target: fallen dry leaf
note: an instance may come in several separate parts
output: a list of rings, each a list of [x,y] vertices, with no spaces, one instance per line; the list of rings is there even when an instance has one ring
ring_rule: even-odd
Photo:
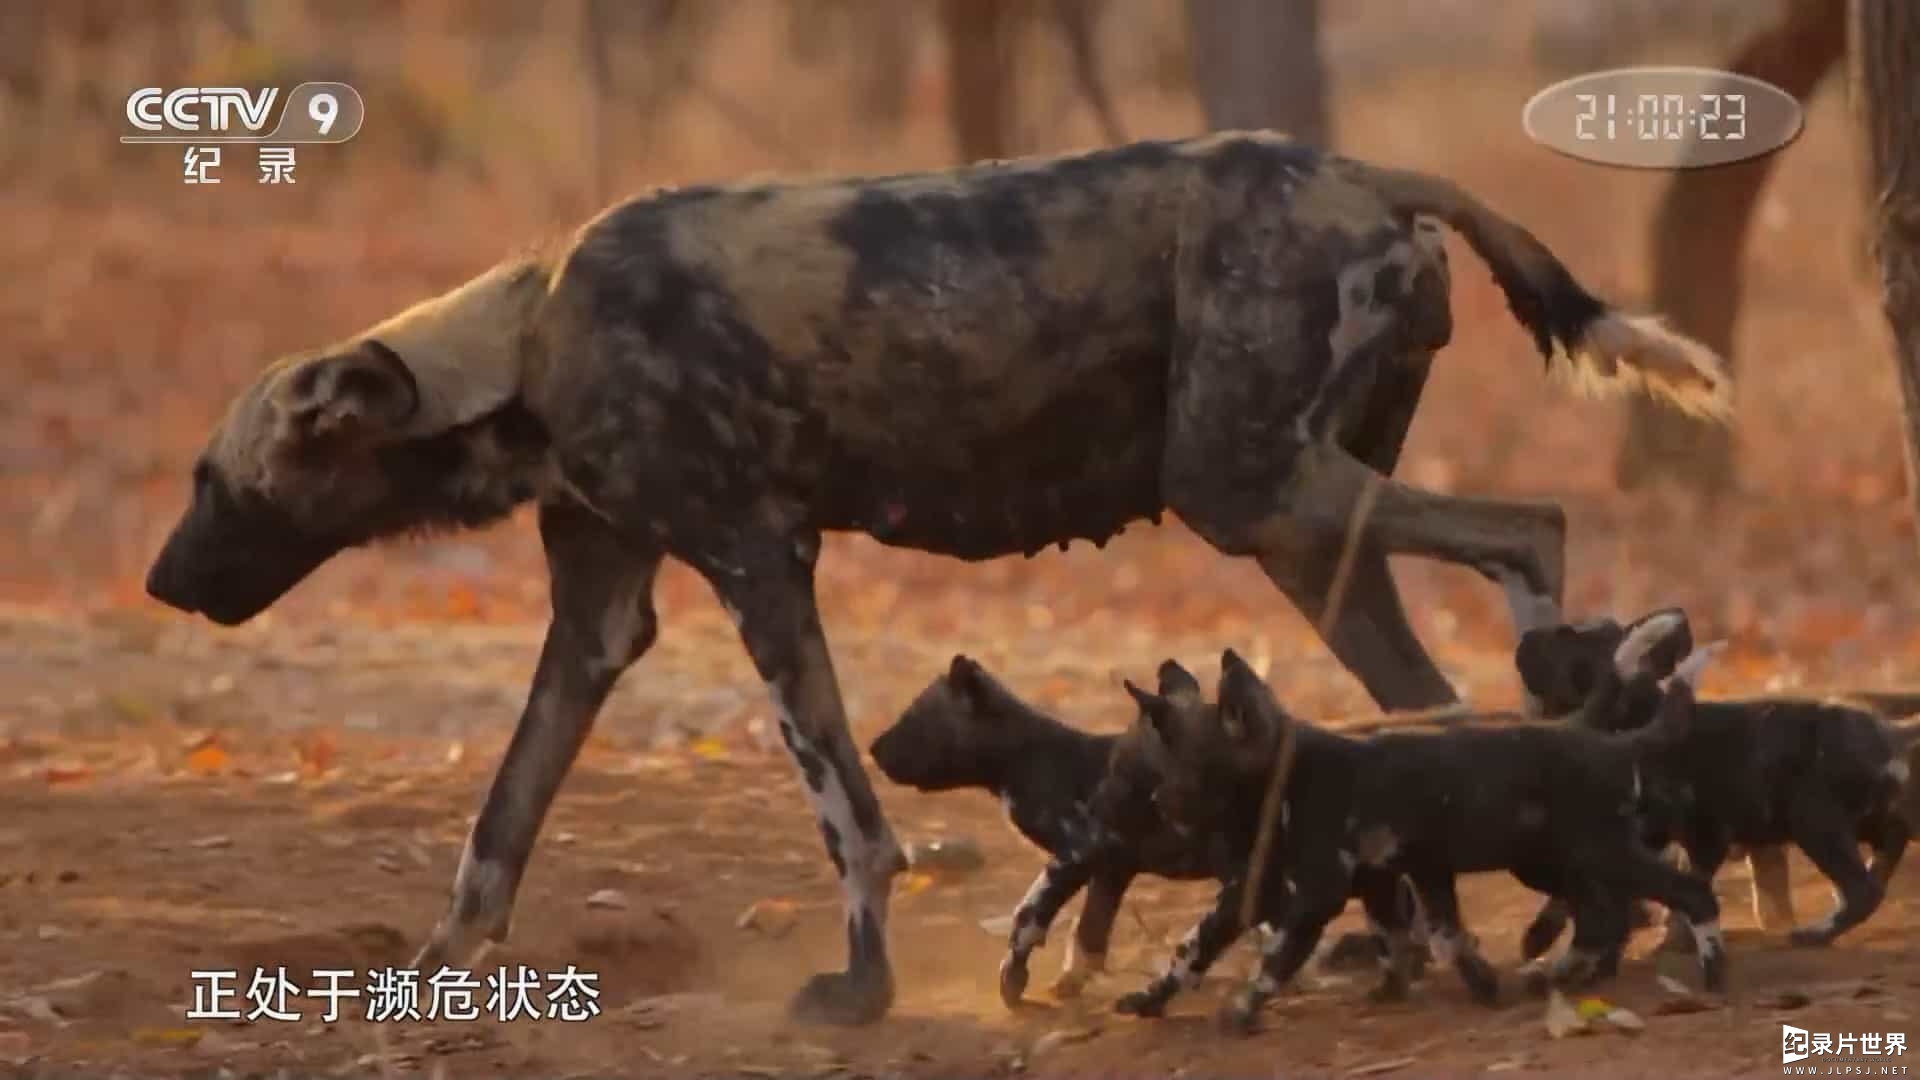
[[[1619,1029],[1632,1034],[1637,1034],[1645,1030],[1646,1023],[1639,1015],[1625,1008],[1616,1007],[1609,1010],[1603,1018],[1606,1022]]]
[[[1350,1077],[1373,1076],[1399,1070],[1418,1063],[1419,1058],[1409,1056],[1379,1061],[1349,1069],[1345,1075]]]
[[[791,900],[777,899],[763,899],[753,903],[741,914],[736,923],[737,928],[753,930],[772,938],[779,938],[791,931],[798,921],[795,904]]]
[[[1085,1028],[1059,1029],[1045,1033],[1035,1040],[1030,1049],[1028,1056],[1037,1057],[1060,1047],[1086,1042],[1098,1036],[1101,1030],[1098,1026]]]
[[[589,895],[584,902],[589,909],[612,910],[627,910],[630,904],[626,895],[617,889],[603,888]]]
[[[44,779],[51,786],[84,782],[92,777],[92,770],[83,765],[51,766],[44,771]]]
[[[1573,1005],[1556,989],[1550,992],[1546,1009],[1545,1024],[1550,1036],[1556,1040],[1569,1035],[1587,1033],[1590,1029],[1587,1022]]]
[[[225,771],[230,766],[230,757],[226,751],[217,745],[209,742],[192,751],[186,759],[186,766],[189,772],[198,776],[213,776]]]
[[[703,760],[712,761],[724,760],[729,756],[727,748],[723,742],[711,736],[703,736],[692,740],[687,745],[687,749],[695,756]]]
[[[137,1028],[132,1033],[133,1041],[149,1045],[190,1047],[199,1043],[204,1035],[204,1030],[189,1028]]]
[[[927,890],[934,884],[935,878],[932,874],[910,872],[899,878],[896,887],[896,894],[903,897],[916,895]]]

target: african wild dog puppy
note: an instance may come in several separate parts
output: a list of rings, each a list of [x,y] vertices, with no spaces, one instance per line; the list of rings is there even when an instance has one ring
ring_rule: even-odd
[[[892,781],[929,792],[981,787],[1001,799],[1014,826],[1028,840],[1057,860],[1072,857],[1093,842],[1096,822],[1090,805],[1119,748],[1120,736],[1087,733],[1068,726],[1022,700],[969,657],[954,656],[948,672],[923,689],[897,721],[871,743],[870,752],[881,772]],[[1109,785],[1103,817],[1127,839],[1107,849],[1112,856],[1089,868],[1089,876],[1062,896],[1062,904],[1084,883],[1087,894],[1055,993],[1059,997],[1075,996],[1093,974],[1104,971],[1109,941],[1122,897],[1136,874],[1147,873],[1179,881],[1215,877],[1219,871],[1199,846],[1163,823],[1144,789],[1129,797]],[[1001,991],[1008,1007],[1017,1005],[1026,987],[1025,963],[1002,972]],[[1120,771],[1127,772],[1126,751],[1121,751]],[[1044,872],[1033,888],[1042,889],[1048,879]]]
[[[1904,807],[1910,771],[1906,750],[1891,724],[1877,712],[1845,702],[1782,697],[1694,702],[1684,733],[1665,763],[1667,783],[1682,792],[1683,812],[1670,825],[1693,871],[1710,881],[1736,843],[1751,852],[1793,842],[1834,885],[1838,906],[1819,922],[1790,930],[1788,939],[1795,945],[1827,945],[1876,911],[1913,831]],[[1583,708],[1578,721],[1604,731],[1637,731],[1667,707],[1654,673],[1629,659],[1598,670],[1594,697],[1604,703]],[[1607,631],[1591,629],[1569,633],[1543,632],[1530,648],[1537,681],[1582,665],[1593,653],[1591,638]],[[1564,913],[1549,903],[1526,933],[1527,949],[1542,951],[1559,934]],[[1669,608],[1648,625],[1675,624],[1674,635],[1688,634],[1683,615]],[[1857,847],[1864,842],[1874,850],[1872,865],[1862,862]]]
[[[1422,708],[1456,697],[1411,631],[1386,566],[1390,554],[1417,554],[1516,576],[1540,603],[1557,604],[1563,581],[1564,515],[1556,505],[1438,496],[1390,480],[1435,353],[1451,339],[1449,271],[1439,222],[1461,232],[1543,354],[1593,386],[1645,389],[1686,411],[1724,419],[1731,387],[1720,359],[1693,341],[1592,297],[1536,238],[1445,180],[1329,155],[1269,133],[1219,133],[1055,158],[983,163],[937,173],[676,189],[613,205],[555,249],[513,259],[367,330],[274,363],[232,401],[194,466],[191,501],[150,569],[146,588],[158,601],[229,626],[250,620],[341,550],[423,529],[484,527],[533,502],[550,573],[551,621],[518,726],[469,836],[445,912],[415,962],[460,964],[508,933],[514,902],[544,817],[612,687],[656,640],[652,581],[668,556],[689,564],[717,593],[771,696],[843,892],[848,967],[810,979],[792,1004],[801,1019],[857,1024],[884,1016],[895,993],[885,934],[890,881],[904,862],[850,733],[814,590],[823,536],[860,531],[888,544],[978,561],[1111,535],[1170,509],[1222,553],[1250,556],[1316,625],[1358,500],[1372,498],[1346,603],[1326,634],[1330,648],[1384,708]]]
[[[1558,981],[1575,986],[1596,977],[1607,944],[1625,932],[1627,900],[1649,895],[1693,915],[1705,985],[1715,992],[1724,987],[1725,963],[1714,896],[1704,883],[1663,864],[1640,843],[1643,769],[1682,736],[1690,699],[1684,682],[1673,691],[1657,722],[1625,737],[1565,724],[1461,725],[1437,732],[1395,732],[1357,741],[1288,717],[1265,684],[1232,650],[1226,650],[1215,708],[1195,711],[1142,694],[1142,713],[1165,744],[1156,799],[1163,814],[1199,833],[1226,825],[1238,839],[1258,825],[1243,818],[1250,797],[1264,792],[1282,739],[1294,740],[1295,756],[1284,799],[1283,833],[1268,867],[1248,867],[1246,872],[1285,876],[1293,889],[1255,977],[1230,1003],[1221,1018],[1231,1030],[1250,1030],[1261,1004],[1292,978],[1351,895],[1358,894],[1387,940],[1388,974],[1377,993],[1403,993],[1406,980],[1392,970],[1405,954],[1405,920],[1385,898],[1400,875],[1409,879],[1424,911],[1435,960],[1453,962],[1475,999],[1490,1004],[1497,998],[1497,977],[1462,924],[1455,887],[1456,874],[1504,869],[1535,890],[1570,899],[1577,914],[1575,945],[1555,974]],[[1143,991],[1120,1001],[1122,1011],[1157,1015],[1184,981],[1205,970],[1230,941],[1232,911],[1214,910],[1188,938],[1193,945]]]
[[[1537,627],[1522,634],[1515,651],[1515,667],[1537,715],[1572,718],[1588,707],[1604,711],[1620,708],[1611,698],[1641,683],[1616,677],[1614,673],[1628,666],[1653,679],[1665,679],[1694,647],[1689,624],[1678,608],[1656,609],[1625,625],[1609,617]],[[1794,922],[1785,849],[1763,844],[1746,851],[1756,920],[1766,929],[1784,929]],[[1551,942],[1524,942],[1522,954],[1531,959],[1550,946]],[[1675,947],[1692,944],[1684,931],[1668,938]],[[1643,910],[1636,904],[1636,925],[1648,925]],[[1652,702],[1643,700],[1638,707],[1649,708]]]

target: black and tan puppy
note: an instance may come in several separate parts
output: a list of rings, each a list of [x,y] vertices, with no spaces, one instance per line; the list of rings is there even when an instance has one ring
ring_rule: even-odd
[[[1245,816],[1266,789],[1281,739],[1294,740],[1294,758],[1272,864],[1247,873],[1282,874],[1293,887],[1257,974],[1222,1016],[1232,1029],[1247,1030],[1264,1001],[1292,978],[1349,898],[1358,894],[1392,940],[1405,933],[1385,895],[1401,874],[1410,880],[1425,912],[1435,959],[1453,962],[1477,1000],[1494,1001],[1498,981],[1462,925],[1454,883],[1457,874],[1504,870],[1538,891],[1569,899],[1577,916],[1575,946],[1555,973],[1560,981],[1577,986],[1598,974],[1609,943],[1625,935],[1627,901],[1648,896],[1693,915],[1705,985],[1714,992],[1724,988],[1725,957],[1718,930],[1718,905],[1705,883],[1665,865],[1641,843],[1644,771],[1678,742],[1690,713],[1688,688],[1682,683],[1666,700],[1658,721],[1625,736],[1568,724],[1458,725],[1439,732],[1395,732],[1360,741],[1290,718],[1258,676],[1229,649],[1223,656],[1218,706],[1184,706],[1137,692],[1144,717],[1164,743],[1156,801],[1163,815],[1201,835],[1224,829],[1236,846],[1258,826]],[[1190,937],[1196,943],[1145,990],[1120,1002],[1123,1011],[1153,1015],[1231,942],[1233,911],[1215,910]]]
[[[1013,826],[1030,842],[1057,859],[1073,856],[1093,844],[1096,821],[1091,804],[1121,742],[1121,736],[1080,732],[1024,701],[971,658],[955,655],[948,671],[925,687],[896,721],[870,744],[870,753],[881,772],[893,782],[930,792],[977,788],[999,797]],[[1091,976],[1104,970],[1113,926],[1122,899],[1133,878],[1142,873],[1178,880],[1210,878],[1219,872],[1203,849],[1160,819],[1146,790],[1129,797],[1110,785],[1107,818],[1126,842],[1112,844],[1084,882],[1086,896],[1061,976],[1052,989],[1059,998],[1077,995]],[[1025,990],[1025,964],[1002,972],[1001,991],[1008,1007],[1016,1006]],[[1062,897],[1063,903],[1079,890],[1077,885]],[[1044,872],[1034,888],[1045,887]]]
[[[1683,847],[1692,870],[1710,880],[1737,844],[1751,853],[1796,845],[1834,885],[1839,905],[1820,921],[1791,929],[1788,940],[1798,945],[1826,945],[1876,911],[1913,830],[1905,809],[1910,768],[1905,741],[1879,712],[1847,702],[1773,697],[1696,702],[1662,781],[1681,792],[1685,810],[1672,824],[1672,838]],[[1566,672],[1584,668],[1592,702],[1577,713],[1578,722],[1614,732],[1638,730],[1668,708],[1656,670],[1679,646],[1637,652],[1622,645],[1613,664],[1595,665],[1612,630],[1591,626],[1532,632],[1519,651],[1525,680],[1545,688]],[[1526,951],[1537,956],[1559,933],[1563,912],[1550,903],[1526,934]],[[1669,610],[1636,622],[1675,641],[1692,638],[1682,614]],[[1873,848],[1871,866],[1859,857],[1861,843]]]

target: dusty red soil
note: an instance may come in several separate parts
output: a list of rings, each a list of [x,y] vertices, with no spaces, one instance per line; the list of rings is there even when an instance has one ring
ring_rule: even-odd
[[[1641,955],[1604,994],[1649,1018],[1645,1033],[1549,1039],[1536,1001],[1480,1011],[1444,973],[1397,1007],[1365,1005],[1359,983],[1310,980],[1271,1009],[1263,1035],[1230,1043],[1207,1023],[1223,986],[1247,969],[1244,949],[1165,1023],[1130,1023],[1107,1012],[1197,913],[1206,890],[1142,882],[1123,913],[1113,972],[1080,1002],[1007,1015],[992,991],[1000,940],[979,925],[1013,905],[1039,863],[982,796],[881,791],[903,839],[966,835],[984,845],[988,868],[960,882],[903,881],[892,931],[902,990],[893,1016],[860,1032],[790,1028],[780,1007],[807,972],[839,961],[838,896],[798,786],[769,732],[765,696],[705,588],[677,568],[661,581],[662,643],[623,681],[545,828],[500,962],[599,972],[602,1013],[588,1023],[187,1023],[192,969],[403,964],[442,908],[459,849],[532,672],[545,600],[538,550],[525,519],[488,534],[342,556],[252,627],[226,632],[158,610],[139,594],[142,571],[184,497],[187,463],[229,394],[274,353],[333,338],[483,267],[514,243],[570,226],[591,207],[575,193],[531,184],[543,161],[517,146],[485,177],[423,171],[372,137],[360,145],[307,157],[298,191],[183,189],[171,160],[56,131],[72,143],[2,191],[0,326],[9,388],[0,404],[0,819],[0,1067],[65,1075],[261,1073],[512,1075],[1335,1075],[1378,1068],[1418,1077],[1512,1070],[1598,1075],[1744,1075],[1777,1065],[1780,1017],[1817,1032],[1897,1031],[1920,1043],[1920,978],[1913,961],[1920,896],[1911,862],[1876,919],[1827,952],[1794,951],[1754,931],[1736,869],[1720,882],[1735,934],[1736,994],[1712,1012],[1663,1016],[1653,960]],[[1890,372],[1860,275],[1843,102],[1824,93],[1770,192],[1746,267],[1739,425],[1747,491],[1712,517],[1610,489],[1616,406],[1568,399],[1549,384],[1476,260],[1455,247],[1457,331],[1417,419],[1401,475],[1438,490],[1562,498],[1572,515],[1570,609],[1583,612],[1686,603],[1702,631],[1733,643],[1706,689],[1920,683],[1920,617]],[[1362,696],[1253,567],[1216,558],[1175,523],[1091,548],[969,567],[841,537],[827,547],[820,590],[851,714],[864,743],[958,650],[1077,723],[1111,730],[1126,719],[1117,675],[1140,677],[1169,654],[1206,674],[1226,644],[1255,657],[1290,705],[1325,718],[1363,713]],[[1529,145],[1518,125],[1535,73],[1486,69],[1347,86],[1340,135],[1353,152],[1449,173],[1537,231],[1595,288],[1631,300],[1645,281],[1643,220],[1657,177],[1587,168]],[[1464,693],[1487,705],[1512,704],[1511,639],[1496,593],[1469,572],[1411,562],[1396,568],[1421,634]],[[791,165],[708,116],[693,115],[620,164],[623,184],[674,183]],[[820,167],[889,169],[941,161],[939,80],[918,87],[906,134],[890,145],[818,124]],[[1496,959],[1510,963],[1533,898],[1500,879],[1466,883],[1466,910]],[[748,64],[733,91],[745,101],[784,101],[789,124],[836,96]],[[1122,95],[1137,135],[1190,131],[1188,108],[1144,89]],[[736,925],[754,903],[794,913],[785,934]],[[1801,911],[1823,911],[1825,890],[1796,855]],[[589,908],[605,889],[625,908]]]

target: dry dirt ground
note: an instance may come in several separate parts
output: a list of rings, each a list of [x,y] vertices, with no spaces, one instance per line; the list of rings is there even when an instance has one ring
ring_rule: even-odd
[[[461,843],[518,709],[538,646],[545,585],[530,525],[341,557],[251,627],[226,632],[158,610],[140,595],[140,575],[184,497],[189,461],[228,395],[274,354],[333,338],[482,268],[516,242],[573,225],[591,206],[528,177],[573,174],[521,143],[495,150],[492,174],[428,173],[383,145],[376,97],[363,141],[304,156],[299,189],[183,188],[175,160],[50,126],[33,137],[67,140],[0,188],[0,342],[0,825],[0,1067],[25,1075],[500,1075],[1338,1075],[1376,1070],[1421,1077],[1497,1070],[1597,1075],[1751,1075],[1777,1067],[1781,1018],[1818,1033],[1899,1032],[1920,1044],[1920,867],[1910,860],[1877,918],[1826,952],[1793,951],[1753,931],[1737,869],[1721,880],[1735,939],[1735,995],[1710,1012],[1663,1014],[1655,962],[1641,954],[1604,993],[1648,1019],[1645,1032],[1550,1039],[1536,1001],[1480,1011],[1444,973],[1397,1007],[1365,1005],[1360,983],[1309,980],[1271,1008],[1263,1035],[1223,1042],[1207,1019],[1245,950],[1161,1024],[1112,1017],[1109,1001],[1145,975],[1204,902],[1205,888],[1141,882],[1123,912],[1112,973],[1071,1006],[1045,998],[1059,941],[1036,960],[1036,1008],[1009,1016],[992,992],[1001,938],[980,926],[1014,904],[1039,864],[982,796],[880,792],[905,841],[966,835],[984,847],[986,869],[960,880],[903,879],[891,934],[902,990],[892,1017],[860,1032],[791,1029],[780,1007],[806,973],[840,960],[836,888],[790,767],[769,735],[767,701],[711,596],[683,570],[662,577],[663,640],[621,684],[555,808],[521,893],[511,943],[489,962],[598,972],[601,1014],[585,1023],[187,1022],[195,969],[358,969],[403,963],[441,910]],[[1609,484],[1618,409],[1555,391],[1472,255],[1455,245],[1456,340],[1438,363],[1400,473],[1432,489],[1563,499],[1571,516],[1569,609],[1579,614],[1685,603],[1703,633],[1732,643],[1705,683],[1713,695],[1800,684],[1882,686],[1920,683],[1920,601],[1895,418],[1895,388],[1861,276],[1843,100],[1823,92],[1765,201],[1746,265],[1739,428],[1747,489],[1710,518]],[[839,537],[822,559],[822,605],[860,741],[869,740],[959,650],[1074,722],[1111,731],[1128,719],[1118,683],[1174,655],[1209,679],[1223,645],[1254,657],[1289,704],[1317,718],[1364,714],[1362,696],[1253,567],[1218,559],[1174,523],[1090,548],[968,567]],[[1342,86],[1338,134],[1351,152],[1449,174],[1541,234],[1596,289],[1633,301],[1643,286],[1646,207],[1659,179],[1561,160],[1523,140],[1518,110],[1544,78],[1493,66]],[[894,169],[942,161],[940,80],[921,78],[900,140],[876,144],[810,114],[844,98],[750,54],[764,35],[728,45],[727,87],[813,143],[819,169]],[[1489,706],[1514,704],[1509,632],[1495,591],[1468,572],[1413,562],[1395,565],[1419,631],[1462,692]],[[630,188],[794,167],[697,106],[616,169]],[[1467,882],[1465,908],[1494,957],[1510,963],[1533,899],[1502,879]],[[1191,105],[1122,86],[1124,113],[1138,136],[1192,131]],[[1827,894],[1796,855],[1800,910],[1821,913]],[[1092,127],[1080,116],[1057,141],[1084,144]]]

